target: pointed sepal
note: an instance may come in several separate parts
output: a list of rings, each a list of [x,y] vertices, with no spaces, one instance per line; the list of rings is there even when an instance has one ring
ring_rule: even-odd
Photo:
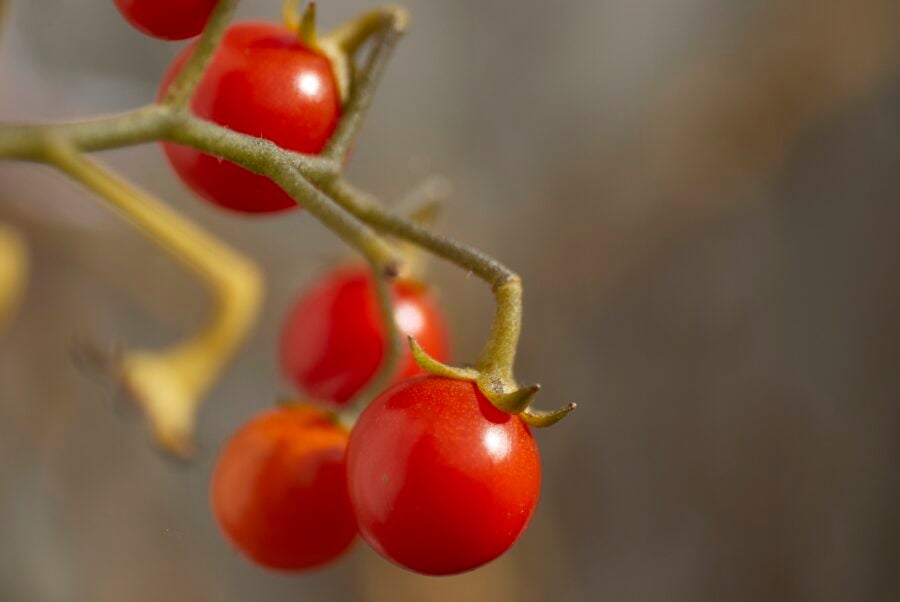
[[[412,336],[408,336],[408,340],[413,358],[420,367],[427,372],[435,375],[459,380],[474,381],[479,377],[478,372],[472,369],[450,366],[439,361],[430,356],[418,343]]]
[[[571,403],[565,406],[552,411],[543,411],[526,409],[519,414],[520,418],[532,427],[541,428],[552,426],[570,414],[576,407],[576,403]]]

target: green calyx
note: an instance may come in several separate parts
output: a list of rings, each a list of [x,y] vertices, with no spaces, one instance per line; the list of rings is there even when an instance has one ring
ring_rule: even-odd
[[[432,357],[410,336],[409,342],[413,358],[425,371],[443,377],[474,382],[483,395],[499,410],[519,416],[522,420],[534,427],[546,427],[555,424],[576,408],[575,404],[570,404],[552,411],[534,411],[529,408],[541,387],[537,384],[520,387],[512,376],[516,349],[521,328],[522,306],[522,288],[520,279],[512,273],[505,275],[493,289],[497,308],[488,340],[475,367],[458,367],[445,364]]]

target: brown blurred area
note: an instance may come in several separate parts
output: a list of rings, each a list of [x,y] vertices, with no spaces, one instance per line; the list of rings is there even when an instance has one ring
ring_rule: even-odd
[[[209,307],[202,288],[178,266],[84,193],[43,167],[0,164],[0,221],[16,226],[28,241],[33,269],[22,307],[0,339],[0,600],[20,601],[393,600],[825,601],[900,600],[900,4],[895,0],[572,0],[557,4],[533,1],[410,1],[414,30],[398,50],[348,170],[353,181],[391,200],[431,173],[447,175],[456,191],[439,228],[496,255],[522,274],[527,293],[518,375],[543,384],[539,405],[579,401],[577,414],[538,435],[546,483],[532,525],[509,555],[471,574],[438,579],[409,575],[362,546],[333,568],[303,576],[273,574],[248,565],[223,542],[207,508],[207,477],[217,449],[238,423],[288,391],[273,358],[281,318],[294,293],[347,249],[306,214],[248,220],[217,212],[182,189],[153,146],[103,153],[103,158],[257,260],[268,275],[267,299],[259,328],[205,404],[198,435],[202,451],[191,465],[174,464],[156,453],[138,416],[113,386],[73,363],[71,349],[84,338],[108,345],[165,345],[197,327]],[[0,50],[0,120],[59,119],[123,109],[151,100],[160,74],[179,46],[142,38],[121,21],[111,2],[80,0],[14,0]],[[452,320],[458,359],[472,359],[485,335],[491,307],[484,285],[437,262],[432,276]],[[320,14],[328,25],[372,5],[358,0],[321,3]],[[242,15],[277,17],[280,1],[244,1]]]

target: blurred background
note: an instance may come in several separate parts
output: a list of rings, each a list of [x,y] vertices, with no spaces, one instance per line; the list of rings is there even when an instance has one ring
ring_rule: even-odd
[[[471,574],[439,579],[410,575],[362,546],[328,570],[300,576],[269,573],[245,562],[221,538],[208,508],[206,483],[216,452],[236,425],[289,391],[274,362],[280,320],[295,293],[348,250],[305,212],[248,221],[195,200],[171,173],[155,145],[102,153],[103,158],[257,260],[269,278],[261,324],[203,407],[197,461],[178,465],[157,453],[136,410],[107,382],[72,362],[72,347],[85,338],[105,345],[164,346],[195,330],[210,308],[205,292],[191,276],[85,193],[43,167],[0,164],[0,218],[26,236],[33,267],[24,303],[0,339],[0,599],[13,601],[398,600],[832,601],[900,600],[900,13],[897,0],[569,0],[561,4],[527,0],[408,0],[415,24],[392,63],[349,167],[350,179],[386,199],[396,199],[430,173],[447,175],[456,190],[439,228],[504,260],[525,277],[526,315],[517,372],[523,381],[543,383],[539,406],[579,401],[577,414],[538,435],[546,475],[541,502],[529,529],[509,555]],[[181,45],[153,41],[132,30],[106,0],[13,0],[0,54],[0,120],[63,119],[124,109],[152,100],[161,73]],[[486,333],[492,303],[482,283],[437,262],[432,277],[452,322],[457,357],[472,360]],[[319,6],[326,27],[371,6],[368,0],[337,0]],[[242,3],[241,15],[279,18],[279,0],[251,0]]]

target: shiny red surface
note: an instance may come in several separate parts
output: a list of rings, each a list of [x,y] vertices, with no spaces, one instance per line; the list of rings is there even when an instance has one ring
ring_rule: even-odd
[[[230,26],[211,61],[193,97],[192,108],[195,114],[239,132],[267,139],[287,149],[309,154],[320,153],[336,126],[340,115],[340,99],[329,61],[302,44],[296,35],[281,25],[246,22]],[[268,213],[297,207],[296,203],[275,184],[263,176],[252,173],[234,164],[179,145],[164,143],[163,147],[170,162],[183,181],[202,197],[220,206],[247,213]],[[193,44],[176,58],[163,80],[160,91],[161,96],[192,50]]]
[[[393,562],[419,573],[438,575],[462,572],[483,565],[505,552],[524,530],[537,504],[540,486],[539,452],[527,426],[517,417],[503,413],[492,406],[472,383],[425,375],[401,383],[383,393],[364,411],[351,433],[347,455],[348,487],[362,536],[374,549]]]
[[[114,0],[117,7],[126,20],[143,33],[155,37],[168,40],[181,40],[196,36],[201,33],[215,5],[217,0]]]
[[[244,425],[232,438],[221,453],[213,474],[211,488],[211,503],[221,529],[236,547],[255,562],[270,568],[289,570],[312,568],[334,560],[350,547],[357,531],[347,492],[344,460],[348,434],[324,413],[307,406],[280,408],[265,412]]]
[[[298,390],[318,401],[327,401],[339,405],[347,402],[364,387],[380,366],[385,350],[385,334],[382,327],[375,289],[369,269],[363,266],[348,266],[333,271],[300,296],[290,311],[281,332],[280,357],[282,372]],[[392,284],[397,322],[401,332],[415,337],[425,350],[440,361],[447,361],[449,344],[444,319],[435,300],[421,284],[397,279]],[[414,361],[404,339],[401,350],[402,355],[394,383],[423,372]]]

